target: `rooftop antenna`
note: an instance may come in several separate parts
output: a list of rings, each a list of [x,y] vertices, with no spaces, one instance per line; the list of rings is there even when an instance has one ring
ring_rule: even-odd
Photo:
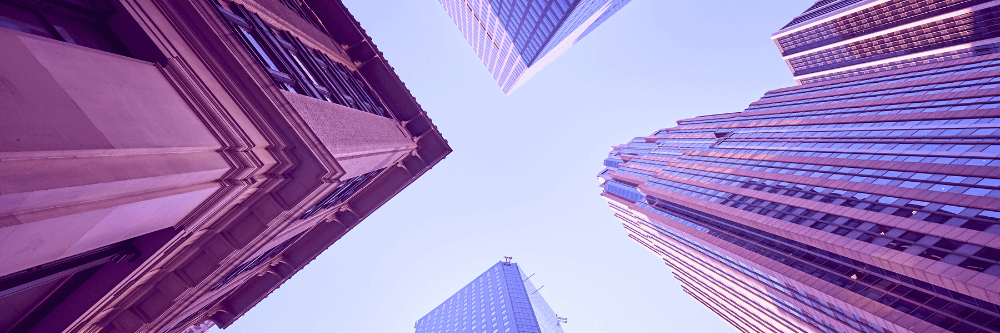
[[[506,266],[510,266],[511,264],[512,257],[508,256],[505,256],[504,259],[505,259],[504,264]]]
[[[534,294],[538,292],[538,291],[544,287],[544,285],[542,285],[542,286],[535,290],[532,294]]]

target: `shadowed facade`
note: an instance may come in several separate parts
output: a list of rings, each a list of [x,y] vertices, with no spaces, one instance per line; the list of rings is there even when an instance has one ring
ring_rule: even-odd
[[[0,332],[177,332],[206,323],[227,327],[311,260],[452,150],[341,1],[102,0],[98,1],[0,1],[0,45],[4,51],[0,71],[0,251]]]

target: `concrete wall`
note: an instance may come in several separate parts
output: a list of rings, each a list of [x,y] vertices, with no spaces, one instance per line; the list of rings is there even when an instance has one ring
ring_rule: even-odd
[[[218,186],[214,181],[230,170],[230,165],[217,151],[222,147],[196,113],[154,64],[0,28],[0,49],[5,50],[0,66],[0,263],[0,276],[115,242],[173,226],[213,193]]]
[[[347,179],[394,164],[401,157],[416,149],[416,144],[394,120],[321,100],[285,91],[282,91],[286,98],[341,166],[345,169],[346,173],[341,179]]]

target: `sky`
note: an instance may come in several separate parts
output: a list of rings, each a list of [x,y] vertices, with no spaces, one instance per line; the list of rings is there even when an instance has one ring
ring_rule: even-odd
[[[770,35],[812,4],[811,0],[701,1],[634,0],[512,94],[505,96],[443,8],[436,0],[343,0],[455,151],[384,205],[224,332],[353,332],[414,332],[414,322],[505,256],[510,256],[527,272],[557,315],[568,318],[565,333],[646,332],[736,332],[730,326],[685,293],[661,259],[632,241],[601,197],[596,177],[611,147],[677,124],[676,120],[709,114],[741,111],[767,91],[795,84]]]

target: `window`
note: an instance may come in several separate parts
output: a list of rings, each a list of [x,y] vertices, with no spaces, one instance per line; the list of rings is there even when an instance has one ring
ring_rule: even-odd
[[[278,88],[360,110],[385,117],[389,117],[375,93],[371,91],[361,76],[346,66],[332,59],[320,51],[305,46],[299,39],[288,32],[273,28],[264,22],[254,13],[237,4],[231,4],[231,11],[221,7],[216,7],[221,16],[228,22],[240,38],[246,48],[256,59],[269,75]],[[285,4],[300,13],[304,13],[295,1],[288,0]]]
[[[0,1],[0,27],[27,33],[121,55],[130,56],[121,43],[104,23],[114,12],[104,9],[112,7],[106,4],[99,6],[100,10],[83,2],[39,1],[15,5]]]

